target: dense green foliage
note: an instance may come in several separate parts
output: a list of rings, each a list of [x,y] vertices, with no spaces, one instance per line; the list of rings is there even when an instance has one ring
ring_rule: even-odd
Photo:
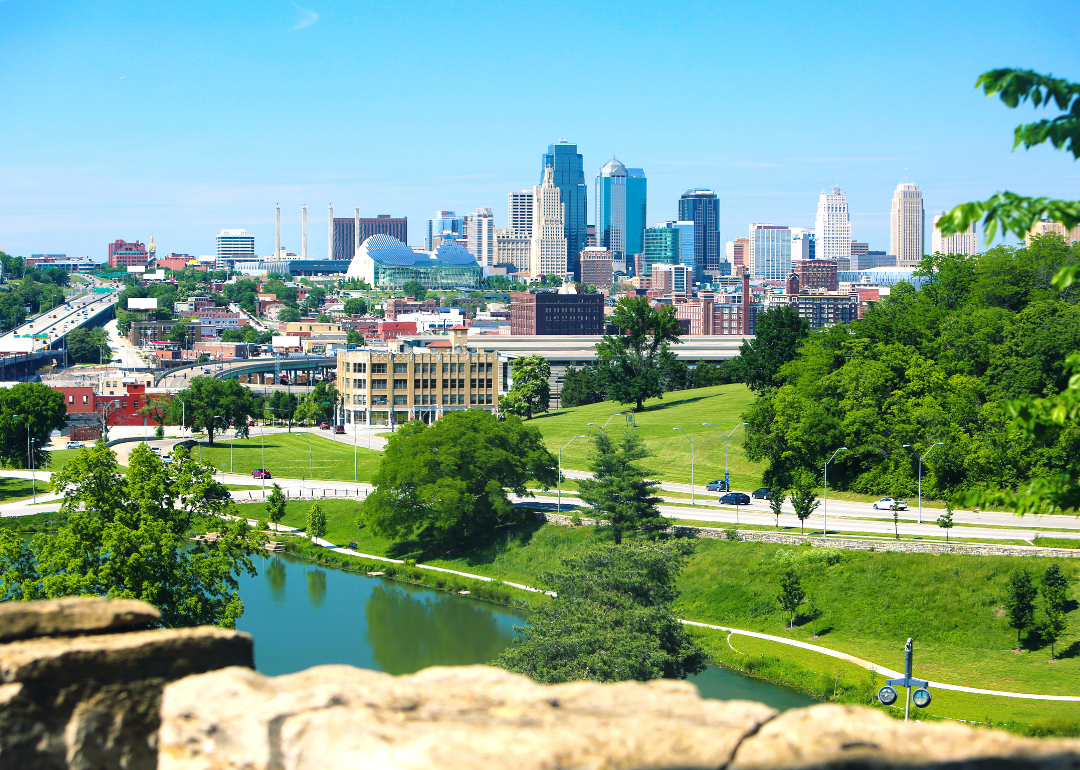
[[[601,402],[606,400],[602,373],[594,367],[586,365],[580,371],[572,366],[568,366],[565,371],[563,384],[560,393],[560,404],[564,407],[572,407]]]
[[[30,268],[25,277],[18,281],[7,281],[8,291],[0,291],[0,332],[11,330],[22,324],[28,316],[27,307],[30,315],[49,311],[65,302],[63,290],[53,282],[43,283],[35,281]]]
[[[368,304],[363,298],[349,298],[343,301],[344,313],[349,316],[356,315],[364,316],[368,310]]]
[[[310,507],[307,514],[306,525],[305,529],[308,536],[314,539],[320,539],[324,538],[327,532],[327,522],[326,515],[319,503],[315,502]]]
[[[556,460],[544,446],[539,432],[512,415],[501,421],[482,409],[450,412],[430,426],[416,420],[405,424],[390,437],[374,480],[375,491],[363,502],[363,521],[377,533],[399,538],[416,535],[439,541],[468,538],[521,514],[507,498],[507,490],[518,496],[528,496],[527,483],[536,479],[546,490],[557,482]]]
[[[559,571],[541,575],[541,584],[555,591],[557,598],[533,610],[519,640],[496,660],[495,664],[543,683],[589,680],[601,681],[646,680],[661,678],[681,679],[705,669],[705,654],[676,618],[671,607],[679,594],[675,582],[693,547],[689,543],[684,541],[664,543],[637,543],[623,546],[601,545],[564,560]]]
[[[244,520],[219,518],[232,508],[231,501],[206,498],[205,492],[213,486],[212,469],[191,457],[186,450],[178,449],[172,463],[166,466],[143,444],[131,451],[127,475],[120,475],[115,454],[100,441],[94,448],[83,450],[52,477],[55,488],[65,497],[60,510],[68,519],[56,534],[37,534],[28,545],[7,529],[0,529],[0,600],[24,600],[79,595],[142,599],[161,610],[161,624],[168,627],[214,624],[232,628],[243,611],[236,578],[241,572],[256,574],[250,556],[255,552]],[[197,525],[212,527],[220,534],[216,541],[188,548],[187,537]]]
[[[67,426],[67,410],[63,393],[40,383],[18,383],[9,388],[0,388],[0,461],[5,467],[30,468],[32,463],[34,468],[46,468],[50,462],[50,453],[43,448],[48,445],[50,432],[60,430]]]
[[[286,499],[279,484],[275,482],[272,486],[272,490],[270,494],[266,499],[265,508],[270,521],[276,524],[280,522],[285,515],[286,507]]]
[[[788,487],[797,471],[806,469],[820,477],[824,462],[838,446],[850,447],[830,465],[829,482],[839,488],[875,494],[909,495],[916,492],[919,456],[934,442],[944,442],[923,465],[923,495],[941,498],[971,489],[1014,488],[1026,479],[1060,473],[1080,454],[1080,432],[1074,422],[1040,439],[1014,427],[1005,402],[1025,395],[1058,394],[1069,382],[1068,354],[1080,348],[1080,308],[1076,289],[1057,290],[1050,281],[1059,266],[1080,262],[1080,245],[1066,246],[1059,236],[1036,237],[1028,248],[999,247],[973,258],[937,255],[924,260],[922,270],[929,282],[921,291],[901,283],[860,321],[815,332],[800,348],[795,360],[781,369],[782,386],[758,399],[744,416],[749,423],[745,445],[749,458],[766,461],[765,485]]]
[[[808,320],[799,316],[798,309],[790,304],[767,310],[758,316],[754,339],[742,341],[737,365],[739,379],[757,393],[766,392],[783,383],[779,378],[782,366],[793,360],[799,347],[809,335],[810,325]]]
[[[131,322],[135,320],[169,320],[173,318],[174,305],[178,298],[179,287],[164,283],[151,283],[145,286],[128,286],[120,295],[115,308],[118,332],[122,335],[127,335],[130,329]],[[128,300],[134,298],[157,298],[157,308],[153,311],[128,311]]]
[[[412,297],[416,302],[421,302],[427,299],[428,290],[423,284],[415,280],[411,280],[404,283],[402,287],[402,291],[406,297]]]
[[[197,376],[189,381],[188,387],[178,393],[170,402],[170,416],[177,425],[184,421],[184,427],[201,427],[207,432],[209,444],[213,446],[214,436],[217,431],[226,432],[230,422],[234,423],[236,435],[242,437],[248,436],[248,420],[258,415],[259,407],[250,389],[242,385],[236,379],[220,380],[211,377]]]
[[[593,474],[592,479],[578,480],[580,498],[592,507],[595,516],[608,522],[604,529],[612,534],[616,544],[620,544],[625,533],[641,529],[656,531],[666,528],[667,523],[661,516],[656,505],[662,501],[656,494],[660,483],[646,478],[647,471],[636,463],[650,454],[645,448],[640,437],[628,428],[619,437],[601,430],[593,439],[595,451],[588,465]]]
[[[670,344],[680,342],[681,329],[675,317],[674,306],[653,307],[645,297],[624,297],[617,302],[612,316],[607,320],[619,330],[615,335],[605,335],[596,347],[606,392],[609,397],[623,404],[632,403],[641,411],[645,399],[663,396],[672,380],[680,383],[678,387],[685,387],[686,364],[680,365],[670,348]]]
[[[511,390],[500,398],[501,411],[530,419],[535,413],[548,412],[550,400],[550,388],[549,383],[550,367],[544,356],[534,355],[516,358],[511,362],[512,384]]]
[[[102,362],[110,356],[111,350],[108,345],[107,337],[103,329],[99,327],[92,328],[76,328],[66,334],[66,346],[68,355],[73,362],[82,364]]]

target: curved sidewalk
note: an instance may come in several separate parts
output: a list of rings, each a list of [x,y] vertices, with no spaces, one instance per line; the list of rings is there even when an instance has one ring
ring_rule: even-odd
[[[715,625],[679,619],[683,624],[715,630],[725,631],[733,634],[757,638],[800,648],[849,662],[866,669],[893,678],[903,677],[902,673],[870,662],[854,656],[828,648],[782,637],[724,626]],[[1000,691],[954,685],[928,680],[930,688],[963,692],[974,694],[1038,700],[1080,702],[1080,696],[1065,696],[1030,694]]]

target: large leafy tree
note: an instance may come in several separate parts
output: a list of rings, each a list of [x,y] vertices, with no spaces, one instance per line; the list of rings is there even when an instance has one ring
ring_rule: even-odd
[[[515,358],[511,363],[512,377],[512,389],[500,399],[500,405],[503,411],[530,419],[533,414],[548,411],[550,399],[550,388],[549,384],[550,366],[542,355]]]
[[[593,473],[593,479],[579,481],[580,498],[593,508],[597,516],[608,521],[607,529],[612,533],[616,544],[620,544],[625,533],[640,529],[656,531],[667,526],[657,507],[661,500],[656,494],[660,483],[646,478],[647,471],[636,463],[649,455],[640,437],[630,429],[617,438],[605,431],[599,432],[594,439],[595,452],[590,460],[590,469]]]
[[[34,468],[48,467],[51,454],[43,448],[49,443],[50,432],[64,428],[67,424],[66,407],[63,394],[41,383],[20,383],[8,388],[0,388],[0,463],[7,467],[31,468],[31,458]]]
[[[422,302],[427,298],[428,290],[423,284],[415,280],[411,280],[404,283],[402,289],[405,296],[414,298],[415,301]]]
[[[96,327],[94,328],[77,328],[68,333],[66,337],[66,346],[69,357],[76,363],[97,363],[108,355],[108,340],[102,328]]]
[[[796,306],[787,305],[767,310],[758,316],[754,339],[743,341],[740,347],[740,355],[737,360],[740,378],[755,392],[760,393],[783,384],[780,375],[781,367],[794,359],[799,348],[809,335],[810,325],[807,319],[800,317]]]
[[[236,576],[256,573],[251,557],[255,547],[244,519],[225,515],[233,511],[231,501],[205,494],[214,487],[212,466],[199,462],[181,448],[167,466],[143,444],[131,452],[127,474],[121,474],[114,453],[101,442],[78,455],[53,476],[54,487],[65,497],[60,507],[68,522],[54,535],[37,535],[27,547],[0,534],[0,599],[34,599],[84,595],[144,599],[162,612],[161,624],[168,627],[214,624],[232,628],[243,611]],[[197,524],[214,529],[220,534],[215,542],[189,547],[188,536]]]
[[[534,479],[546,489],[557,483],[557,461],[545,447],[540,432],[511,415],[502,422],[485,410],[472,409],[448,413],[430,426],[416,420],[405,424],[390,438],[373,481],[376,490],[363,502],[362,519],[377,534],[400,538],[416,534],[440,541],[461,540],[485,531],[514,518],[515,509],[506,492],[528,497],[527,483]]]
[[[561,390],[560,397],[561,406],[572,407],[596,403],[606,400],[602,376],[595,367],[586,366],[579,370],[569,365],[565,371],[564,380]]]
[[[170,401],[170,417],[176,424],[185,421],[185,427],[200,427],[206,430],[209,443],[213,445],[215,431],[226,430],[230,421],[235,423],[236,434],[245,438],[248,434],[247,421],[258,415],[258,405],[250,389],[242,385],[236,379],[222,380],[201,376],[190,379],[188,387]]]
[[[625,546],[601,545],[564,560],[559,571],[540,575],[541,583],[555,591],[555,599],[540,605],[531,614],[520,638],[495,661],[497,665],[544,683],[590,680],[600,681],[645,680],[660,678],[681,679],[705,669],[705,655],[674,614],[672,607],[679,594],[675,582],[693,547],[684,540],[664,543],[637,543]]]
[[[608,397],[625,404],[633,402],[640,411],[645,399],[663,396],[665,378],[677,359],[669,346],[680,341],[681,330],[673,306],[653,307],[645,297],[624,297],[616,303],[612,316],[607,320],[619,330],[617,334],[604,336],[596,347]]]

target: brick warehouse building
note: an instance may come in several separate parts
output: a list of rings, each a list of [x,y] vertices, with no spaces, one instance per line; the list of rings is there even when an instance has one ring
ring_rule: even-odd
[[[511,335],[603,335],[605,326],[604,315],[604,296],[600,294],[565,294],[549,292],[511,294]]]

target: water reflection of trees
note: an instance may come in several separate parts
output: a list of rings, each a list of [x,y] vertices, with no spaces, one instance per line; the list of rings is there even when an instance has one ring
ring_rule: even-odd
[[[274,557],[266,567],[264,572],[270,587],[271,597],[275,604],[280,605],[284,604],[286,599],[285,591],[287,570],[285,565],[280,558]]]
[[[410,673],[432,665],[459,665],[489,663],[511,643],[514,635],[509,628],[500,628],[496,613],[491,609],[455,597],[434,595],[429,592],[413,593],[402,587],[380,584],[375,587],[366,603],[367,637],[377,669],[393,674]]]
[[[318,569],[314,569],[306,573],[309,602],[313,608],[320,608],[324,602],[327,589],[327,577],[325,571]]]

